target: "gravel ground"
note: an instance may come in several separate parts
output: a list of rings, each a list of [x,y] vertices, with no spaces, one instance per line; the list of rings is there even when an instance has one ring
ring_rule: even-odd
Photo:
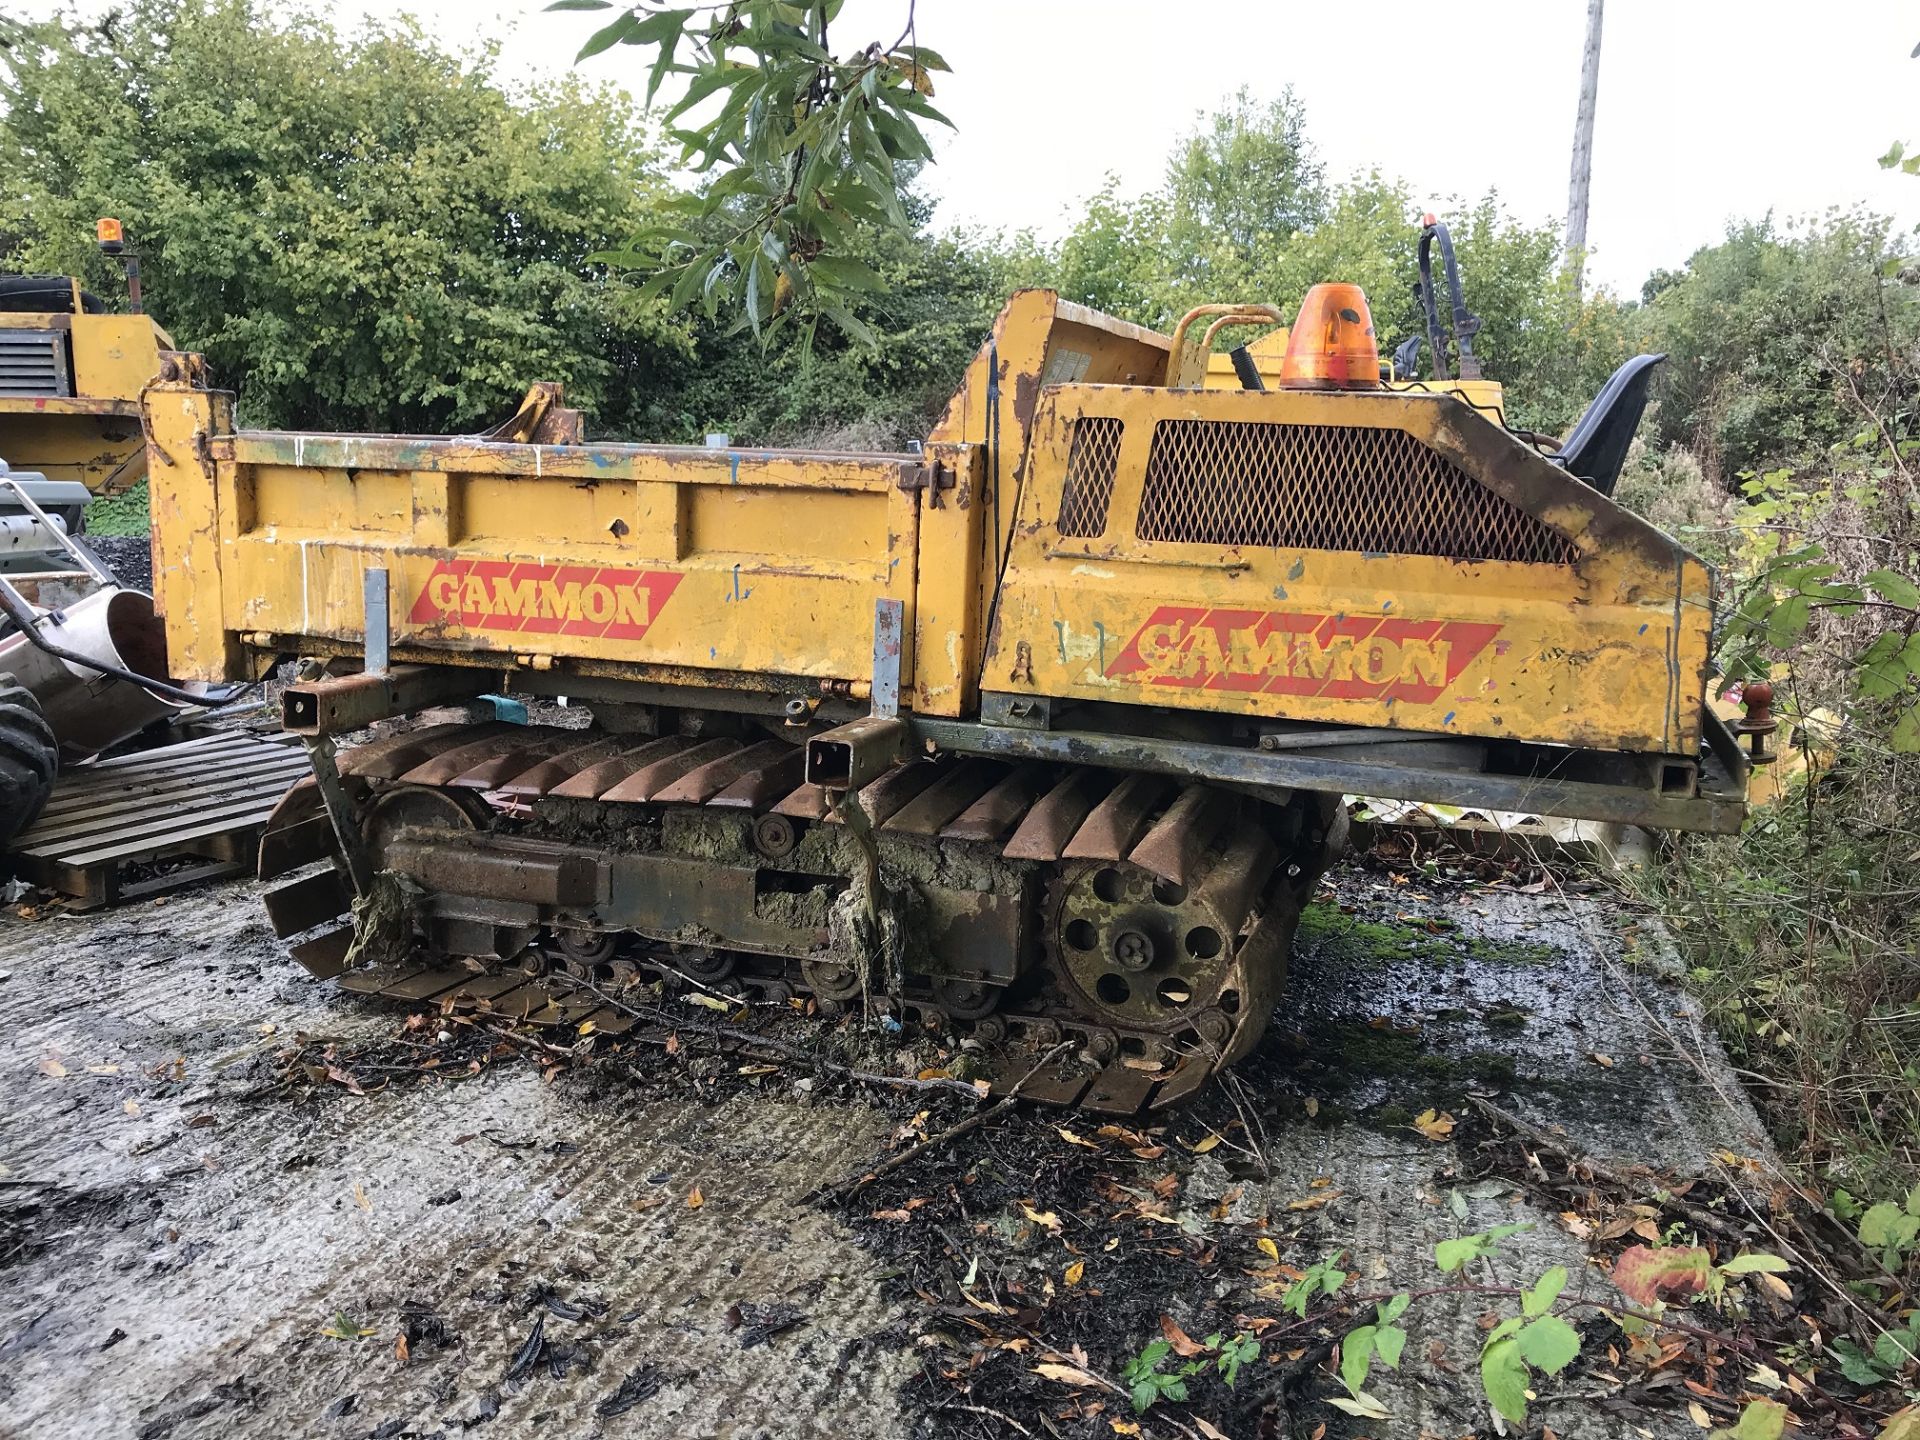
[[[149,536],[108,536],[87,534],[81,538],[116,576],[124,587],[151,593],[152,583],[151,541]]]
[[[1106,1225],[1090,1192],[1067,1185],[1062,1116],[1044,1114],[975,1133],[956,1153],[840,1209],[806,1202],[807,1190],[870,1164],[915,1107],[806,1088],[788,1072],[687,1082],[687,1057],[643,1052],[638,1077],[498,1058],[421,1081],[406,1056],[433,1036],[306,978],[276,949],[249,884],[233,883],[101,915],[0,918],[0,1436],[96,1437],[694,1436],[1114,1434],[1076,1392],[1034,1391],[1031,1350],[964,1356],[981,1314],[928,1306],[930,1278],[984,1264],[1051,1298],[1070,1252],[1023,1231],[1017,1194]],[[1566,1263],[1591,1288],[1582,1248],[1514,1185],[1477,1186],[1450,1210],[1451,1153],[1406,1127],[1417,1107],[1459,1104],[1469,1082],[1590,1152],[1695,1172],[1715,1148],[1761,1154],[1757,1123],[1678,992],[1621,966],[1622,943],[1599,904],[1575,897],[1419,886],[1351,868],[1302,936],[1290,996],[1235,1091],[1258,1124],[1270,1173],[1253,1180],[1230,1148],[1192,1149],[1237,1112],[1216,1095],[1164,1124],[1179,1202],[1217,1279],[1159,1260],[1171,1231],[1139,1223],[1110,1249],[1086,1248],[1086,1286],[1047,1300],[1048,1344],[1085,1335],[1093,1364],[1116,1372],[1160,1314],[1257,1308],[1230,1244],[1269,1214],[1294,1265],[1337,1247],[1369,1281],[1417,1273],[1438,1238],[1507,1219],[1539,1222],[1513,1249],[1516,1267]],[[1320,1407],[1332,1435],[1492,1433],[1470,1384],[1479,1306],[1428,1318],[1419,1359],[1375,1388],[1399,1418],[1371,1433]],[[1549,1418],[1560,1436],[1694,1435],[1682,1411],[1620,1417],[1561,1406]],[[1211,1416],[1237,1438],[1267,1431],[1280,1392],[1248,1381]],[[355,1069],[361,1094],[328,1080],[321,1043],[402,1062]],[[312,1070],[278,1084],[296,1036]]]

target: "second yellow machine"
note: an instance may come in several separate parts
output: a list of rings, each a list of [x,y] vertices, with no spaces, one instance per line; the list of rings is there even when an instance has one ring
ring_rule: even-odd
[[[1735,738],[1704,706],[1713,597],[1708,566],[1604,494],[1643,396],[1612,390],[1559,452],[1508,432],[1486,390],[1448,376],[1383,386],[1364,299],[1354,287],[1317,287],[1291,329],[1282,364],[1236,363],[1237,389],[1207,388],[1212,331],[1271,311],[1210,306],[1168,337],[1031,290],[1013,296],[921,450],[883,456],[592,444],[549,389],[484,439],[243,432],[193,356],[169,355],[148,399],[159,590],[174,673],[205,680],[255,678],[291,656],[326,664],[283,694],[284,724],[308,740],[316,773],[284,800],[260,851],[272,919],[302,964],[357,990],[619,1032],[633,1017],[599,998],[635,976],[886,1008],[906,1021],[969,1029],[1023,1074],[1036,1047],[1074,1050],[1028,1085],[1046,1098],[1120,1112],[1175,1103],[1256,1042],[1279,994],[1297,913],[1339,841],[1348,793],[1725,832],[1743,817],[1746,764]],[[592,712],[587,730],[486,720],[382,727],[370,743],[335,750],[334,738],[438,706],[499,694],[564,698]]]

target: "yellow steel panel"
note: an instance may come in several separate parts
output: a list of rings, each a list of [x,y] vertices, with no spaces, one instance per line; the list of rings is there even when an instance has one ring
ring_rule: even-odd
[[[391,534],[408,534],[412,525],[412,491],[408,476],[384,472],[268,465],[251,468],[237,498],[236,523],[241,532],[272,530],[291,538],[335,537],[355,530]]]
[[[684,486],[685,514],[684,553],[690,556],[789,557],[796,549],[796,525],[805,525],[806,563],[812,566],[857,565],[870,567],[883,562],[887,551],[888,502],[884,494],[823,491],[803,497],[755,486]]]
[[[910,457],[753,456],[752,485],[733,483],[746,458],[725,452],[626,446],[544,446],[382,437],[234,435],[227,425],[188,416],[207,393],[171,384],[156,387],[155,448],[178,458],[169,491],[192,492],[199,508],[170,524],[183,557],[211,533],[219,540],[216,556],[181,565],[172,590],[231,637],[253,635],[259,648],[357,646],[364,641],[363,572],[376,564],[390,571],[392,641],[397,653],[508,667],[564,661],[602,673],[648,679],[649,666],[681,683],[737,683],[738,673],[859,682],[871,675],[874,601],[897,598],[915,624],[920,496],[899,484]],[[178,641],[193,666],[212,667],[205,639],[182,633]],[[911,650],[903,658],[903,681],[913,681]]]
[[[986,510],[982,488],[984,457],[977,448],[930,444],[925,455],[929,464],[948,467],[954,474],[954,487],[940,495],[938,505],[928,502],[920,509],[915,624],[911,649],[916,680],[911,708],[925,715],[959,716],[971,713],[977,705],[977,662],[983,625],[980,588],[976,580]]]
[[[1644,523],[1540,460],[1457,402],[1442,397],[1386,394],[1242,393],[1067,387],[1052,392],[1037,421],[1027,494],[987,664],[990,688],[1058,697],[1676,753],[1695,749],[1710,620],[1711,578],[1708,569]],[[1440,555],[1141,539],[1142,497],[1157,425],[1173,419],[1320,426],[1319,436],[1365,431],[1402,433],[1466,473],[1565,552],[1564,563],[1467,562]],[[1091,539],[1062,536],[1056,528],[1074,421],[1084,414],[1116,417],[1124,426],[1105,533]]]
[[[77,315],[71,317],[73,376],[77,396],[134,399],[157,372],[159,347],[171,348],[171,343],[147,315],[123,314]]]
[[[194,439],[231,426],[231,395],[179,387],[154,390],[148,415],[151,468],[150,504],[154,533],[154,597],[167,626],[168,672],[176,678],[215,681],[247,677],[241,652],[223,606],[223,542],[220,512],[221,480],[203,463]]]

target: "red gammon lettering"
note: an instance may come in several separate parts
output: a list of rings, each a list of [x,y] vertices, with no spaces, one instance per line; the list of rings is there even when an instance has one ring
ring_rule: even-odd
[[[1397,700],[1426,705],[1437,700],[1500,632],[1500,624],[1164,605],[1158,607],[1105,672],[1109,678],[1172,687],[1359,700]]]
[[[676,572],[475,560],[438,561],[416,598],[408,617],[413,625],[458,624],[463,628],[528,635],[552,634],[635,641],[643,637],[683,578]]]

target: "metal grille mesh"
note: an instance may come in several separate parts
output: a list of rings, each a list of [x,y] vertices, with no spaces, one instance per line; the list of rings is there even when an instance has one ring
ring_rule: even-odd
[[[1056,528],[1061,536],[1088,538],[1101,536],[1106,529],[1108,509],[1115,479],[1123,422],[1114,417],[1081,417],[1075,420]]]
[[[1569,540],[1487,488],[1402,430],[1361,427],[1164,419],[1156,424],[1136,530],[1142,540],[1418,555],[1542,564],[1573,564],[1579,553]]]

